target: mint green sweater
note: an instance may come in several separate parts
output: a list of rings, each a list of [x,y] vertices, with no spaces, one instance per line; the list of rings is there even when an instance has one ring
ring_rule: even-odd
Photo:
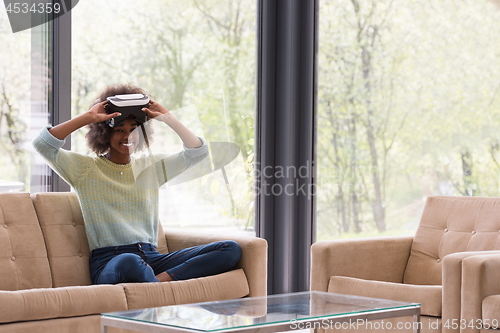
[[[208,148],[206,143],[202,138],[203,145],[198,148],[188,148],[184,146],[184,150],[174,155],[160,154],[154,154],[157,175],[155,175],[148,156],[133,158],[129,164],[123,165],[113,163],[103,156],[93,157],[61,149],[65,141],[57,139],[48,131],[51,127],[47,125],[33,141],[33,145],[36,151],[42,155],[53,170],[72,186],[78,197],[83,214],[90,250],[103,247],[131,244],[139,242],[147,242],[157,246],[159,217],[158,212],[158,205],[159,187],[166,182],[164,175],[170,180],[188,168],[200,162],[208,156]]]

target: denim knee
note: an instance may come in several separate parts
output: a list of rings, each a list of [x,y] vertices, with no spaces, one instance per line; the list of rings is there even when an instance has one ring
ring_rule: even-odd
[[[151,267],[138,255],[130,253],[125,253],[119,255],[111,260],[107,265],[111,265],[110,270],[116,274],[116,281],[114,283],[133,282],[156,282],[157,280],[155,277]],[[112,283],[114,282],[110,281],[108,282]]]
[[[230,240],[226,240],[228,241],[223,241],[225,250],[228,254],[227,259],[229,269],[233,267],[240,261],[241,257],[241,249],[238,243],[234,241]]]

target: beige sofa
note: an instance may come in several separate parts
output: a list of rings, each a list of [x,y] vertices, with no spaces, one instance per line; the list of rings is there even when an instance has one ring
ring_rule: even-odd
[[[116,285],[90,285],[89,268],[89,249],[79,203],[74,193],[44,193],[32,195],[25,193],[9,193],[0,195],[0,332],[69,332],[100,332],[100,313],[168,305],[266,295],[267,275],[267,243],[264,239],[249,237],[228,237],[238,242],[242,250],[242,257],[236,269],[223,274],[190,280],[160,283],[131,283]],[[163,253],[227,238],[223,236],[179,231],[160,231],[158,251]]]
[[[500,198],[434,196],[427,199],[418,229],[415,236],[327,241],[312,244],[311,290],[316,290],[421,303],[422,323],[422,331],[465,332],[480,332],[482,324],[491,324],[494,318],[500,322],[500,250],[500,218]],[[469,326],[470,320],[474,320],[475,324]]]

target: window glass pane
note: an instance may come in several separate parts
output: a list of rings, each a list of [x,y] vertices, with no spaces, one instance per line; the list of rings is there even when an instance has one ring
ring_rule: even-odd
[[[0,192],[26,191],[37,192],[47,190],[48,169],[36,154],[31,153],[31,140],[48,121],[48,101],[50,83],[48,65],[49,52],[48,52],[50,23],[31,29],[15,33],[12,32],[7,14],[4,6],[0,4],[0,80]]]
[[[318,148],[318,240],[332,238],[401,234],[413,234],[416,230],[426,197],[431,195],[498,196],[500,145],[499,119],[500,101],[500,25],[500,6],[498,2],[487,0],[446,1],[334,0],[324,0],[320,6]]]
[[[142,88],[173,113],[178,118],[190,126],[197,135],[203,136],[209,142],[234,142],[242,150],[233,161],[210,174],[187,183],[163,186],[160,190],[160,217],[162,224],[169,227],[217,228],[253,232],[253,193],[251,187],[254,144],[255,56],[256,39],[255,32],[255,2],[242,0],[193,1],[142,1],[140,7],[136,1],[126,0],[102,1],[88,0],[77,5],[72,12],[72,115],[76,116],[86,111],[100,92],[106,85],[118,83],[132,83]],[[86,130],[80,130],[72,136],[72,149],[85,154],[92,154],[87,147],[85,136]],[[171,139],[170,134],[165,134],[161,126],[155,125],[155,143],[167,143]],[[181,147],[173,144],[166,147],[167,152]]]

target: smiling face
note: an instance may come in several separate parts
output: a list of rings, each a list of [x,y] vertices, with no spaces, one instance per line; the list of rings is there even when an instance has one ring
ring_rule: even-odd
[[[130,156],[135,150],[139,142],[139,132],[135,130],[138,126],[134,119],[128,118],[124,124],[119,126],[114,127],[111,136],[110,141],[109,160],[117,164],[126,164],[130,162]]]

